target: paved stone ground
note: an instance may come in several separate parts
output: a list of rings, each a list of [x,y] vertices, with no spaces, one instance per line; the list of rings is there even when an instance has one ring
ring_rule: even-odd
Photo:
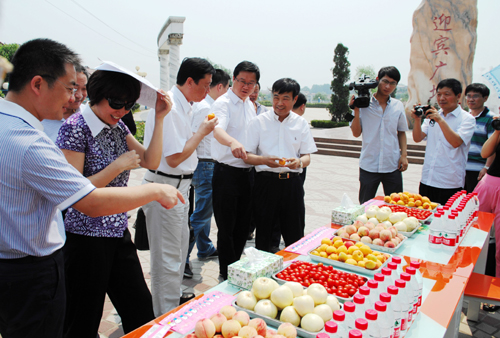
[[[331,210],[339,204],[344,192],[356,203],[358,200],[359,180],[358,159],[318,155],[312,154],[312,163],[307,172],[307,178],[305,183],[306,223],[305,233],[309,233],[315,229],[330,223]],[[184,279],[183,286],[185,291],[199,294],[218,284],[218,259],[200,262],[196,257],[196,247],[191,255],[191,262],[194,275],[193,279]],[[467,304],[464,304],[460,329],[460,338],[471,336],[478,337],[500,337],[500,313],[488,313],[481,310],[478,324],[466,320]],[[107,337],[112,338],[121,337],[123,333],[119,317],[109,299],[107,297],[99,330],[101,338]],[[403,175],[404,179],[404,189],[411,192],[418,191],[418,186],[423,166],[412,164]],[[323,136],[337,138],[353,138],[348,127],[332,129],[312,129],[314,136]],[[139,256],[148,286],[150,285],[150,272],[149,251],[140,251]],[[309,120],[314,119],[328,119],[328,114],[321,109],[308,110],[305,117]],[[144,169],[132,170],[129,186],[140,185],[145,171]],[[213,218],[210,237],[215,244],[217,235],[217,228]],[[134,232],[132,226],[135,220],[136,210],[132,210],[129,222],[131,232]],[[408,143],[413,143],[410,131],[408,137]],[[254,240],[247,242],[247,246],[254,246]],[[384,194],[381,186],[377,195]],[[139,113],[141,118],[147,115],[143,113]]]

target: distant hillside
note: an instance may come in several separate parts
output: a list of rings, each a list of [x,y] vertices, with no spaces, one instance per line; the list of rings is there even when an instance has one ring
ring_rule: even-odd
[[[311,87],[313,88],[306,87],[308,86],[303,87],[301,91],[306,92],[308,92],[312,94],[319,93],[332,94],[332,92],[330,89],[330,84],[326,84],[320,85],[315,84]]]

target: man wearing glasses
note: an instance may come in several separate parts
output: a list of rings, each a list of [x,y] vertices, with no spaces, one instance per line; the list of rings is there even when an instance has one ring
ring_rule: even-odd
[[[485,105],[490,93],[490,89],[481,83],[474,83],[467,86],[465,92],[466,98],[466,102],[469,108],[469,112],[476,120],[475,130],[471,140],[471,145],[469,149],[466,168],[465,188],[469,194],[474,190],[477,184],[487,172],[495,157],[495,153],[486,159],[481,158],[481,150],[483,145],[489,137],[493,134],[494,130],[491,124],[494,116]]]
[[[391,66],[381,68],[376,79],[379,83],[376,93],[371,97],[369,107],[365,108],[355,107],[353,119],[350,126],[354,137],[359,137],[362,133],[362,148],[359,161],[360,171],[360,183],[359,200],[361,204],[375,197],[380,183],[382,183],[385,195],[403,191],[402,172],[408,168],[407,151],[407,142],[406,133],[408,127],[403,104],[398,100],[391,97],[401,77],[398,68]],[[354,101],[354,96],[352,96],[350,106]]]
[[[246,151],[242,143],[246,129],[252,119],[256,117],[255,108],[249,97],[253,92],[260,77],[260,70],[254,63],[243,61],[235,67],[233,74],[233,87],[229,89],[227,93],[218,98],[212,106],[211,111],[219,119],[219,123],[214,130],[214,139],[212,143],[212,155],[216,162],[213,177],[213,210],[218,229],[217,247],[219,252],[219,259],[220,277],[227,280],[227,266],[240,259],[249,233],[250,219],[251,184],[253,177],[252,166],[244,162],[247,157]]]

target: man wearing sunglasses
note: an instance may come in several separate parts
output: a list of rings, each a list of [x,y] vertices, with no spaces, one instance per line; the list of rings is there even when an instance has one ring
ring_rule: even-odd
[[[207,60],[199,58],[185,58],[178,71],[176,83],[168,94],[172,97],[173,105],[171,112],[165,117],[163,127],[163,143],[162,156],[159,167],[155,170],[150,170],[145,173],[143,184],[154,182],[175,187],[180,190],[187,202],[194,171],[197,169],[198,159],[196,149],[205,136],[212,132],[218,120],[215,118],[209,121],[206,116],[195,133],[191,130],[192,107],[190,103],[203,101],[210,89],[210,85],[215,70]],[[189,203],[165,211],[156,203],[149,203],[143,207],[146,217],[151,259],[151,288],[155,315],[159,316],[173,309],[182,303],[194,297],[194,294],[182,294],[181,287],[188,252],[189,240],[188,215]],[[149,144],[154,127],[154,109],[148,115],[146,122],[144,140],[145,145]]]
[[[212,154],[216,162],[213,177],[213,210],[218,229],[217,247],[219,252],[219,261],[220,277],[225,280],[227,276],[228,265],[240,259],[248,236],[250,225],[250,215],[251,187],[253,179],[253,166],[244,162],[247,156],[244,146],[241,144],[247,127],[251,120],[256,117],[255,108],[249,97],[254,91],[260,77],[260,70],[256,65],[248,61],[243,61],[236,66],[233,73],[233,87],[229,89],[227,93],[218,98],[212,106],[211,111],[219,120],[219,124],[214,131],[214,139],[212,143]]]
[[[391,66],[381,68],[376,79],[379,83],[377,91],[370,99],[369,107],[363,108],[354,107],[354,118],[350,124],[351,130],[354,137],[362,136],[362,147],[359,161],[360,171],[359,178],[360,182],[359,199],[360,205],[376,196],[380,183],[382,183],[385,195],[403,191],[402,172],[408,169],[406,132],[408,128],[404,107],[401,101],[390,96],[396,88],[401,76],[396,67]],[[350,106],[354,101],[354,96],[352,96]]]

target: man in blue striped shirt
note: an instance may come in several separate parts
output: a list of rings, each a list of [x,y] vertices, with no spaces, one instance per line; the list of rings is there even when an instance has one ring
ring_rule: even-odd
[[[12,61],[14,69],[10,77],[9,91],[5,99],[0,101],[0,212],[0,335],[6,338],[15,337],[62,337],[66,299],[64,267],[61,248],[65,241],[65,233],[60,210],[64,210],[70,206],[90,216],[94,217],[124,212],[156,200],[167,208],[175,206],[178,198],[184,201],[179,192],[171,186],[154,184],[128,188],[105,188],[97,189],[72,166],[66,160],[62,153],[43,131],[42,119],[61,119],[66,105],[74,100],[76,75],[75,67],[80,61],[77,55],[62,44],[46,39],[36,39],[23,44],[16,53]]]
[[[466,87],[465,93],[466,97],[466,101],[470,111],[468,112],[475,118],[476,122],[474,133],[472,137],[466,165],[465,188],[468,193],[472,192],[475,188],[478,182],[486,173],[490,165],[492,164],[495,157],[495,153],[487,159],[481,158],[481,150],[483,145],[489,137],[493,134],[494,130],[491,124],[494,116],[484,104],[488,99],[490,92],[488,87],[481,83],[472,83]]]

